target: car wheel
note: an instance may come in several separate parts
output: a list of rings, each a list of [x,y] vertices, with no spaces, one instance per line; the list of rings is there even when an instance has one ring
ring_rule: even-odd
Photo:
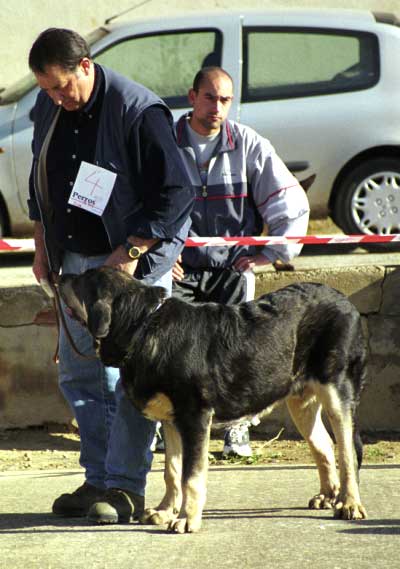
[[[337,191],[333,207],[333,218],[336,224],[347,234],[387,235],[400,233],[400,160],[393,158],[376,158],[362,164],[353,170],[344,180]],[[369,244],[365,246],[370,250],[398,249],[400,244]]]

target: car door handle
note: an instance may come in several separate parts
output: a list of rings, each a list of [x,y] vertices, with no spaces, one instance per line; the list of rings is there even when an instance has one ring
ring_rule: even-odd
[[[301,172],[309,168],[309,162],[307,161],[288,161],[290,162],[285,162],[285,164],[289,170],[293,173],[297,172]]]

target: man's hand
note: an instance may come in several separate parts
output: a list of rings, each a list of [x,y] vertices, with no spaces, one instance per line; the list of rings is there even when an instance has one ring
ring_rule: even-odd
[[[271,264],[271,261],[261,253],[253,256],[245,256],[241,257],[234,263],[233,268],[241,272],[252,269],[257,266],[265,266]]]
[[[110,266],[133,275],[136,269],[139,260],[132,260],[125,249],[121,244],[114,250],[104,263],[105,266]]]
[[[38,283],[43,279],[47,281],[50,277],[49,272],[50,272],[47,255],[44,242],[43,231],[43,225],[39,222],[35,222],[34,230],[35,253],[32,267],[32,271]]]
[[[106,260],[104,264],[106,266],[110,266],[128,273],[134,275],[139,259],[134,260],[130,258],[124,246],[121,245],[116,248]],[[158,239],[147,239],[131,236],[127,238],[131,244],[140,248],[143,254],[145,253],[159,241]]]
[[[182,259],[181,255],[180,255],[172,269],[172,279],[176,281],[180,281],[184,279],[184,271],[181,264],[182,263]]]
[[[50,274],[47,258],[45,259],[35,253],[34,259],[32,267],[32,271],[38,283],[42,280],[47,280],[51,279],[54,283],[55,277],[53,278]]]

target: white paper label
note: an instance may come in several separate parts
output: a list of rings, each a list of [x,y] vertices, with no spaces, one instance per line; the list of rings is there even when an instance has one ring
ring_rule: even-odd
[[[96,215],[101,216],[108,202],[115,182],[117,174],[101,167],[82,161],[68,202],[69,204],[86,210]]]

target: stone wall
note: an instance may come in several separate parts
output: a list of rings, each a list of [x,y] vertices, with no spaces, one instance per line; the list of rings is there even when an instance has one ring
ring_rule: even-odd
[[[393,264],[385,265],[374,264],[330,267],[313,262],[319,268],[299,268],[294,272],[275,272],[271,270],[257,273],[256,295],[272,291],[297,281],[311,281],[324,283],[340,290],[348,296],[361,313],[369,348],[368,383],[362,397],[359,413],[361,429],[365,431],[400,431],[400,269]],[[0,288],[0,428],[25,427],[29,425],[41,425],[48,422],[65,423],[71,420],[71,415],[59,392],[57,384],[57,367],[53,360],[57,341],[57,331],[52,314],[52,305],[39,287],[33,284],[22,286],[10,284]],[[284,425],[287,434],[295,433],[294,428],[284,406],[275,411],[255,429],[264,433],[275,433]]]
[[[324,283],[337,289],[347,295],[361,313],[364,331],[368,342],[369,349],[367,384],[362,396],[359,411],[360,428],[364,431],[400,431],[400,269],[394,266],[366,266],[337,268],[322,268],[311,270],[298,270],[294,273],[260,273],[257,278],[256,293],[258,295],[275,290],[293,282],[303,281]],[[287,433],[294,433],[295,429],[284,406],[273,412],[256,430],[274,432],[284,426]]]

